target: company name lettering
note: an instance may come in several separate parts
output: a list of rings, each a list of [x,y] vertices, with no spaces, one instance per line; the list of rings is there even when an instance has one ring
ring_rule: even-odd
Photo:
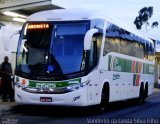
[[[57,86],[55,84],[51,83],[36,83],[36,87],[39,88],[55,88]]]

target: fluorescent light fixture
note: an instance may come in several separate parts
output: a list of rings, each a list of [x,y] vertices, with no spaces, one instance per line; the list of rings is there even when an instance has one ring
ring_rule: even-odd
[[[3,14],[8,16],[15,17],[27,18],[28,17],[14,12],[3,12]]]
[[[22,22],[26,22],[26,19],[20,18],[13,18],[14,21]]]

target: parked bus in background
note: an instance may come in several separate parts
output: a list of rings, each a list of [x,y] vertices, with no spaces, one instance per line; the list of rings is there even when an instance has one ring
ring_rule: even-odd
[[[29,17],[27,22],[24,25],[21,32],[18,45],[17,54],[17,61],[15,73],[15,99],[18,104],[56,105],[73,106],[85,106],[96,105],[103,111],[108,102],[130,99],[136,98],[139,102],[143,102],[146,97],[152,94],[153,90],[154,76],[154,45],[152,41],[134,30],[116,21],[110,19],[105,16],[93,11],[81,10],[77,9],[71,10],[64,9],[60,10],[52,10],[35,13]]]

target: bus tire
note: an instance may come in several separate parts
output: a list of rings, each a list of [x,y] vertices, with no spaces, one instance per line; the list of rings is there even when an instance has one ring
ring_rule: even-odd
[[[110,94],[109,87],[109,83],[105,83],[102,90],[101,97],[101,101],[99,105],[96,105],[96,110],[101,113],[105,111],[109,102],[109,92]]]
[[[138,99],[137,99],[139,104],[145,103],[144,102],[144,98],[145,100],[144,93],[144,84],[142,82],[139,90],[139,95]]]
[[[145,87],[144,93],[144,97],[147,98],[148,96],[148,82],[146,82]]]

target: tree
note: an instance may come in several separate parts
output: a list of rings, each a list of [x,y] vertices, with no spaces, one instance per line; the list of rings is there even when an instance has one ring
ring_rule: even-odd
[[[158,27],[158,23],[159,24],[156,20],[155,22],[153,22],[151,27],[154,28],[154,27]]]
[[[153,13],[153,8],[151,5],[150,7],[145,7],[143,8],[139,11],[139,15],[135,18],[134,23],[135,24],[137,29],[140,30],[142,27],[144,23],[146,25],[146,29],[147,31],[147,27],[151,24],[147,21],[152,17]],[[157,27],[158,27],[158,22],[156,21],[154,22],[153,22],[151,26],[152,28]]]

